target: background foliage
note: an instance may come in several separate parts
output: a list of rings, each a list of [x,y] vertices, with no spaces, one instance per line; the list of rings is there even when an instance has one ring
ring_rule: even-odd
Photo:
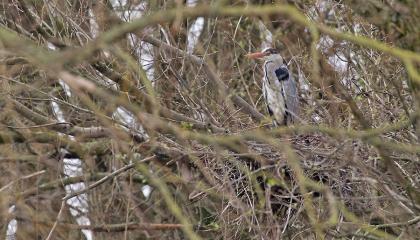
[[[0,85],[0,226],[2,237],[22,239],[113,239],[185,239],[416,239],[419,227],[419,152],[420,56],[419,1],[335,1],[329,0],[307,1],[214,1],[150,1],[130,0],[66,1],[2,0],[0,7]],[[261,92],[262,64],[245,59],[243,55],[267,45],[276,46],[287,61],[299,86],[301,122],[293,126],[275,128],[271,126]]]

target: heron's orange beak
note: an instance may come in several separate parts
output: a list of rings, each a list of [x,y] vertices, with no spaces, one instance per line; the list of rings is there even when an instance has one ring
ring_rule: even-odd
[[[251,53],[244,55],[248,58],[253,59],[259,59],[264,57],[266,55],[262,52],[257,52],[255,53]]]

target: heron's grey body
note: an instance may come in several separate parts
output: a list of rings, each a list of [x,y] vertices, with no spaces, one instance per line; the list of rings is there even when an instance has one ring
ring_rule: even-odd
[[[284,64],[283,59],[278,53],[273,53],[263,58],[265,59],[264,66],[263,89],[263,94],[270,114],[274,118],[276,125],[289,125],[295,123],[297,120],[299,111],[297,87],[295,82],[286,65]]]

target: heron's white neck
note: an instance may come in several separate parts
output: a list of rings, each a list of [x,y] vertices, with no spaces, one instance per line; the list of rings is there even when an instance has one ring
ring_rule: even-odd
[[[269,61],[279,65],[283,65],[284,62],[282,56],[279,54],[272,54],[270,55],[269,55],[265,57],[265,61],[267,62]]]

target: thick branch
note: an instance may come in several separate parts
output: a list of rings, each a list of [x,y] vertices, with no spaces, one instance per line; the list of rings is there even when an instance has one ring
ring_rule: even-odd
[[[49,128],[58,131],[62,133],[73,135],[82,135],[88,138],[99,138],[109,136],[109,132],[102,127],[83,127],[73,126],[69,123],[62,123],[52,120],[47,117],[33,111],[24,105],[19,102],[15,100],[10,100],[13,104],[16,111],[26,118],[37,124],[50,124]]]

